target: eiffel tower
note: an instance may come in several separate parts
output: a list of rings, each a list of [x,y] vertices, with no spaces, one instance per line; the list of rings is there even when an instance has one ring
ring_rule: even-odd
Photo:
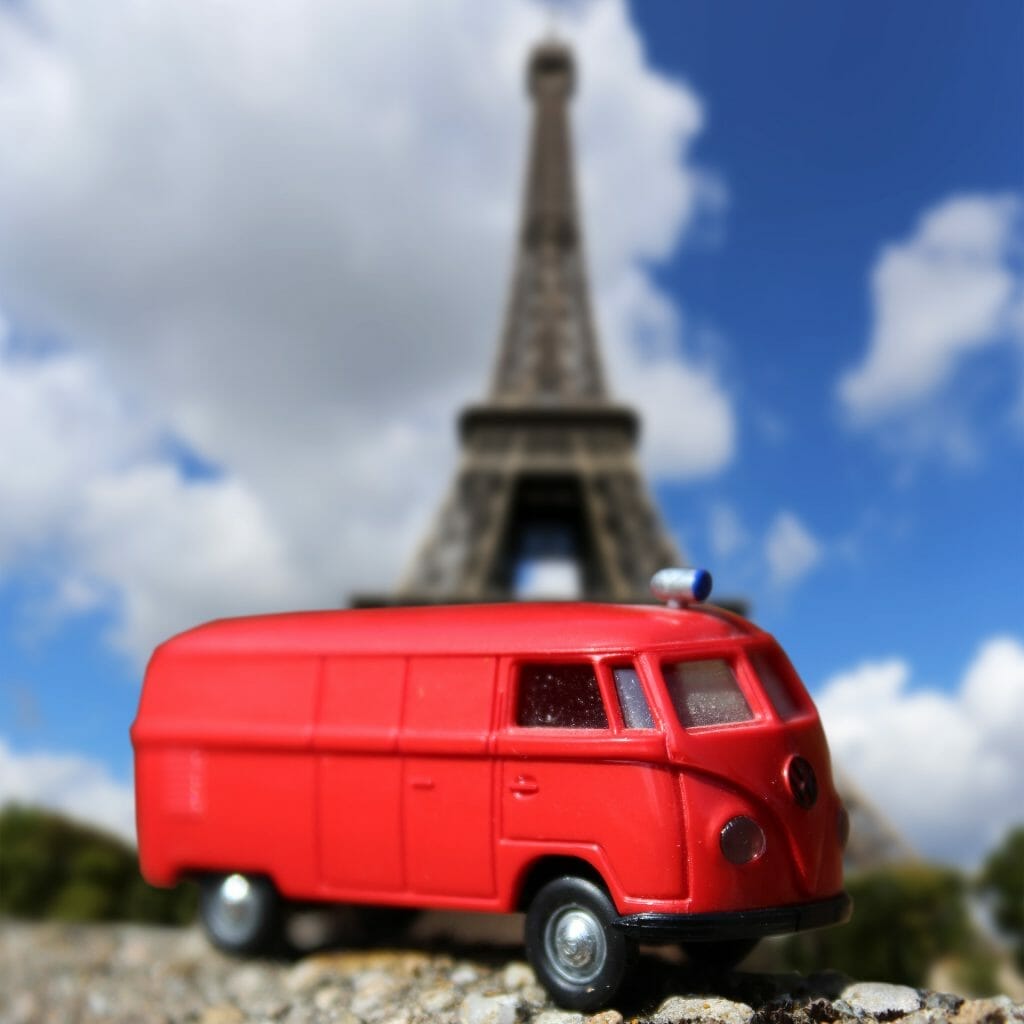
[[[574,181],[568,107],[576,79],[571,50],[551,40],[535,48],[528,61],[527,82],[534,112],[517,257],[498,356],[487,401],[465,408],[460,415],[461,462],[453,483],[432,528],[393,595],[354,597],[354,605],[460,603],[553,595],[533,586],[523,566],[556,566],[557,596],[621,602],[650,601],[649,580],[657,569],[683,563],[651,499],[635,458],[640,423],[633,410],[612,400],[607,387],[592,316]],[[852,836],[847,858],[847,869],[858,870],[915,859],[913,849],[841,770],[836,780],[852,817]],[[744,614],[746,601],[715,602]]]
[[[593,322],[575,187],[568,106],[575,82],[574,58],[566,45],[550,40],[536,47],[528,60],[527,85],[533,104],[533,121],[517,256],[497,360],[487,400],[464,409],[460,418],[461,464],[434,525],[391,600],[403,604],[492,601],[536,597],[572,597],[602,601],[647,601],[651,574],[663,566],[683,564],[651,499],[635,458],[640,423],[632,409],[611,400]]]

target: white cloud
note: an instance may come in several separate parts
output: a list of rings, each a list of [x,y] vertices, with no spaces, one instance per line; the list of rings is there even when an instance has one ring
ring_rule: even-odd
[[[710,507],[708,525],[710,544],[714,554],[721,557],[729,557],[747,544],[750,537],[737,511],[732,505],[722,502],[717,502]]]
[[[361,518],[343,533],[323,530],[309,539],[291,532],[299,516],[284,520],[275,505],[235,474],[189,479],[172,461],[161,438],[144,417],[123,407],[88,355],[61,353],[42,358],[17,356],[0,337],[0,430],[15,443],[0,447],[4,500],[0,505],[0,563],[9,570],[33,568],[53,582],[50,599],[27,611],[40,617],[35,627],[112,602],[119,612],[112,639],[140,662],[163,637],[201,620],[222,615],[341,603],[345,595],[339,580],[371,579],[379,551],[387,552],[393,536],[407,537],[418,524],[399,493],[411,481],[375,477],[374,456],[404,463],[420,441],[401,428],[384,427],[371,451],[357,446],[338,455],[338,481],[320,481],[324,470],[293,458],[308,475],[303,485],[306,503],[298,507],[315,530],[325,516],[324,499],[345,516],[344,490],[351,479],[361,480]],[[425,490],[428,481],[412,479],[412,485]]]
[[[114,640],[130,653],[150,650],[167,632],[235,610],[268,610],[295,606],[312,597],[328,599],[323,578],[301,579],[284,544],[255,497],[236,480],[185,482],[170,465],[146,464],[129,471],[92,481],[85,492],[81,518],[72,529],[84,570],[93,578],[102,581],[121,597],[121,617]]]
[[[822,544],[801,521],[796,515],[788,511],[781,511],[774,519],[765,536],[764,550],[771,581],[777,586],[791,586],[809,573],[820,563],[824,553]]]
[[[966,427],[958,420],[949,431],[952,380],[973,352],[1024,336],[1017,310],[1024,299],[1024,270],[1019,262],[1024,235],[1021,200],[1014,195],[955,195],[923,214],[911,238],[884,247],[872,271],[873,326],[864,362],[841,378],[838,391],[845,410],[859,427],[883,425],[903,416],[900,435],[908,441],[906,416],[912,418],[909,439],[919,442],[937,441],[962,457],[971,447]],[[928,405],[941,400],[943,413],[939,414]]]
[[[43,617],[87,612],[112,597],[120,606],[119,645],[141,659],[166,634],[194,623],[198,618],[327,597],[328,580],[321,574],[297,575],[296,563],[257,498],[235,478],[188,480],[161,453],[160,439],[145,417],[119,403],[91,357],[60,352],[43,358],[15,354],[8,339],[0,338],[0,433],[11,442],[0,446],[0,471],[4,499],[0,506],[0,558],[7,569],[30,566],[41,551],[57,552],[35,569],[51,576],[54,590]]]
[[[100,762],[73,754],[49,752],[15,753],[0,736],[0,806],[12,802],[45,807],[107,830],[134,844],[136,840],[133,789],[131,785],[117,781]]]
[[[16,547],[38,545],[71,515],[77,496],[89,478],[131,457],[134,446],[149,441],[145,418],[131,416],[115,399],[91,359],[78,355],[64,355],[43,359],[14,352],[9,337],[0,324],[0,438],[0,477],[3,499],[0,503],[0,564],[10,560]]]
[[[32,544],[59,542],[71,555],[61,587],[115,594],[125,613],[119,641],[140,649],[193,612],[247,610],[250,601],[340,603],[351,589],[392,583],[454,466],[453,414],[459,403],[482,393],[494,351],[513,242],[529,109],[522,85],[525,54],[546,31],[547,12],[527,0],[482,5],[465,0],[438,9],[414,0],[195,4],[39,1],[0,8],[0,301],[17,324],[57,335],[75,346],[71,354],[0,355],[0,426],[20,443],[0,453],[14,499],[0,511],[0,558],[24,558]],[[646,421],[646,452],[655,471],[683,476],[715,472],[735,449],[734,410],[714,366],[684,356],[681,318],[644,267],[669,253],[714,190],[688,160],[703,114],[693,91],[650,70],[623,0],[598,0],[566,9],[561,22],[579,57],[580,85],[575,103],[582,199],[597,306],[610,315],[605,344],[620,396],[641,405]],[[217,481],[188,480],[158,450],[169,435],[225,470]],[[657,350],[644,337],[656,324]]]
[[[733,407],[713,366],[680,355],[683,328],[677,308],[637,270],[624,269],[613,286],[601,294],[601,320],[607,325],[610,344],[606,346],[610,376],[621,393],[633,401],[643,418],[642,452],[649,470],[658,477],[705,476],[718,472],[733,459],[737,442],[737,422]]]
[[[911,667],[900,658],[865,663],[829,679],[815,698],[837,763],[923,855],[972,865],[996,843],[1009,825],[1024,821],[1024,747],[1019,740],[1024,716],[1024,646],[1015,638],[1000,635],[984,642],[965,671],[957,691],[948,694],[911,686]]]

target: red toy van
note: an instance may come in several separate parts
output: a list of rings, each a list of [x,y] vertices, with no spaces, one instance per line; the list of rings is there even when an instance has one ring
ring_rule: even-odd
[[[235,952],[257,952],[273,939],[288,900],[497,911],[526,910],[526,950],[540,981],[562,1006],[592,1011],[614,999],[638,942],[681,943],[696,960],[725,968],[740,960],[762,936],[837,923],[849,916],[850,902],[842,888],[842,857],[849,821],[833,787],[827,745],[815,708],[793,668],[773,638],[736,614],[691,603],[708,592],[711,577],[691,570],[668,570],[654,578],[674,607],[552,603],[316,612],[219,621],[188,631],[159,646],[149,664],[132,738],[135,749],[138,834],[143,874],[154,885],[199,878],[203,921],[214,944]]]

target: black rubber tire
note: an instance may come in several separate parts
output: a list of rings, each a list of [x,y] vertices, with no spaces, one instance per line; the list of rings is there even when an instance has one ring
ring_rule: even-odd
[[[603,888],[589,880],[571,876],[556,879],[546,884],[535,896],[527,912],[525,938],[527,956],[539,980],[555,1002],[567,1009],[591,1012],[608,1006],[621,989],[635,952],[633,944],[623,932],[612,926],[618,915],[610,898]],[[590,962],[577,965],[558,955],[555,939],[561,926],[562,932],[575,928],[589,940]]]
[[[261,876],[252,876],[239,873],[207,875],[200,882],[200,916],[206,932],[213,945],[226,952],[237,955],[249,955],[273,951],[283,939],[283,906],[279,895],[271,880]]]
[[[694,968],[712,973],[725,973],[732,970],[744,960],[758,944],[759,940],[755,938],[684,943],[682,947],[690,963]]]

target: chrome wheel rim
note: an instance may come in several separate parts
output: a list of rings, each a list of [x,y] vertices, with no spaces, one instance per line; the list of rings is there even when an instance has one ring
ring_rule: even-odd
[[[594,980],[602,970],[607,958],[607,943],[602,925],[592,912],[580,905],[569,905],[558,910],[549,919],[544,930],[544,947],[548,962],[562,979],[572,984],[586,984]]]
[[[235,873],[224,877],[215,889],[211,912],[211,928],[217,935],[230,942],[244,942],[250,937],[259,923],[261,912],[261,901],[257,889],[245,875]]]

